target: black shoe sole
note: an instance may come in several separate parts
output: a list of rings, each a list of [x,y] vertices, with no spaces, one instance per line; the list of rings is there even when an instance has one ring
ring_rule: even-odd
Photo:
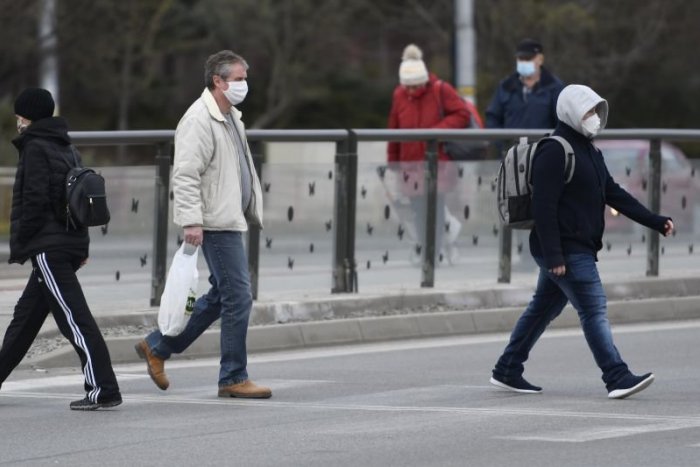
[[[226,392],[219,392],[217,397],[224,398],[231,398],[254,399],[267,399],[271,398],[272,394],[258,395],[251,395],[233,394]]]
[[[109,401],[103,402],[93,403],[86,405],[75,405],[71,404],[70,407],[71,410],[84,411],[93,411],[102,408],[111,408],[120,405],[124,401],[120,400]]]

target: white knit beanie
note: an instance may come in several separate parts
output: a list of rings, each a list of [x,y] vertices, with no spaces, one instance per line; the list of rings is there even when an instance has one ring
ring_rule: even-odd
[[[402,85],[412,86],[425,84],[429,79],[428,71],[422,59],[422,51],[414,44],[410,44],[403,50],[402,61],[399,70],[399,78]]]

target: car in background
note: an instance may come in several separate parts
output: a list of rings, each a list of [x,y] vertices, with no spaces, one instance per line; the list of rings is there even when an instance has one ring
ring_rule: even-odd
[[[678,232],[691,232],[697,229],[695,216],[700,214],[700,177],[687,157],[678,147],[670,143],[662,142],[661,149],[661,214],[671,217]],[[602,152],[609,171],[617,183],[623,187],[642,203],[648,207],[648,190],[649,140],[598,140],[594,143]],[[634,223],[612,208],[608,207],[605,214],[606,232],[628,232],[635,229]]]

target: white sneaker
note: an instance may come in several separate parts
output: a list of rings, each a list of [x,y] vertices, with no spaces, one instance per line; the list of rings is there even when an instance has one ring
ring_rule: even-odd
[[[447,260],[450,265],[454,265],[458,263],[460,256],[459,250],[456,246],[455,244],[451,244],[447,246]]]

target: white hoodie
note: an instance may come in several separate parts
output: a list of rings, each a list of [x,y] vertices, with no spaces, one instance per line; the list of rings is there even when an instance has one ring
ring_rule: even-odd
[[[601,121],[600,129],[605,128],[608,117],[608,102],[600,96],[588,86],[582,85],[567,85],[561,92],[558,97],[556,109],[558,119],[585,136],[589,136],[584,130],[582,126],[583,116],[594,107]]]

